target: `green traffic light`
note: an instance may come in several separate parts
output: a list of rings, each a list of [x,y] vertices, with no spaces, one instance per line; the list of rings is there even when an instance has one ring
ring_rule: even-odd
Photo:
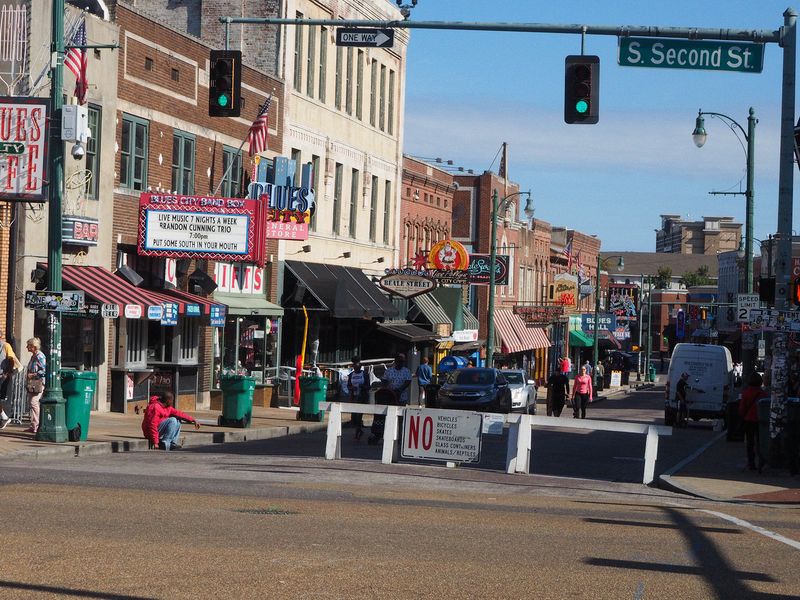
[[[588,111],[589,107],[589,105],[587,101],[582,99],[578,101],[577,101],[575,105],[575,109],[577,113],[584,114]]]
[[[217,104],[222,107],[226,107],[229,103],[229,99],[227,95],[228,94],[223,94],[219,95],[217,100]]]

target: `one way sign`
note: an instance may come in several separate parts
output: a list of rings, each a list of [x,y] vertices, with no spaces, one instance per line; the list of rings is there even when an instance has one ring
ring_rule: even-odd
[[[336,31],[336,46],[363,47],[392,47],[394,39],[394,29],[352,29],[338,28]]]

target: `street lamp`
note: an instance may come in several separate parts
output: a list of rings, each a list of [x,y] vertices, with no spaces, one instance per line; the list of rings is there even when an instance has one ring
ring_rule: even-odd
[[[593,354],[593,367],[592,371],[593,385],[593,391],[597,390],[597,374],[598,356],[599,350],[598,346],[599,342],[599,324],[600,298],[600,273],[602,269],[610,260],[616,258],[618,259],[617,268],[620,273],[624,268],[624,258],[620,255],[609,256],[603,259],[598,251],[596,277],[595,298],[594,321]]]
[[[495,188],[492,198],[490,267],[489,278],[489,293],[487,318],[486,364],[490,369],[493,365],[494,343],[494,304],[496,281],[496,273],[495,268],[497,249],[497,215],[500,210],[507,208],[508,202],[516,196],[528,195],[524,212],[527,218],[532,218],[534,213],[531,192],[515,192],[506,196],[498,201],[498,193]]]
[[[746,188],[744,194],[746,198],[745,251],[745,293],[753,293],[753,224],[754,202],[754,139],[756,120],[754,109],[750,106],[748,120],[748,129],[746,133],[741,125],[729,116],[720,113],[699,111],[696,120],[696,126],[692,134],[692,138],[696,146],[700,148],[704,145],[707,139],[703,115],[708,115],[720,118],[735,132],[734,127],[738,128],[747,143],[746,152]],[[729,195],[739,195],[743,192],[711,192],[712,194]]]
[[[60,382],[61,366],[61,314],[55,311],[48,311],[50,340],[47,361],[47,376],[45,392],[41,400],[41,419],[36,439],[41,441],[62,442],[67,441],[65,414],[65,402]],[[48,223],[48,291],[58,292],[62,291],[62,214],[64,154],[64,144],[58,127],[50,126],[51,133],[48,147],[50,155]],[[64,11],[64,0],[54,0],[52,4],[52,30],[51,35],[53,59],[51,63],[51,106],[53,123],[60,123],[63,103]]]

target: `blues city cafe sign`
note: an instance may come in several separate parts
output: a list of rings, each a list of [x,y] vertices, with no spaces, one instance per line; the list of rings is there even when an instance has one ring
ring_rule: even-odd
[[[489,285],[490,281],[491,263],[491,255],[479,254],[471,254],[468,270],[469,283],[476,285]],[[495,255],[495,285],[508,285],[510,257],[507,255]]]
[[[0,97],[0,200],[42,202],[47,201],[47,188],[45,183],[48,179],[48,141],[50,116],[50,103],[48,99],[38,98]]]
[[[312,184],[314,175],[312,162],[299,166],[295,160],[280,156],[271,161],[260,161],[256,173],[256,179],[248,188],[248,198],[258,198],[266,207],[266,213],[264,237],[268,239],[282,239],[302,241],[308,239],[309,223],[316,209],[315,194]],[[299,182],[296,177],[299,167],[300,176]]]

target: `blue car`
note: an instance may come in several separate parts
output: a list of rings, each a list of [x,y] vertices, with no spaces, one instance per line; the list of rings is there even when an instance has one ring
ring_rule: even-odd
[[[512,408],[512,394],[508,382],[502,372],[496,369],[484,368],[465,368],[453,371],[447,375],[445,382],[438,391],[438,407],[442,409],[458,409],[488,412],[510,413]]]

